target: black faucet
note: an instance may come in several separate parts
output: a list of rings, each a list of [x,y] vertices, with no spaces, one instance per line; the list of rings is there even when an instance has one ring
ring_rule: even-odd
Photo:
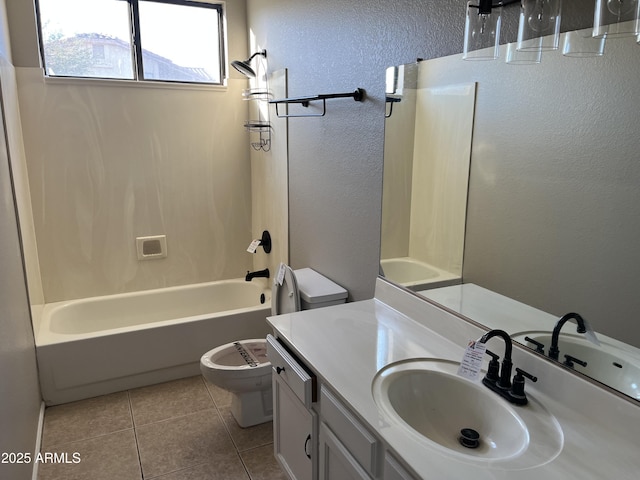
[[[551,345],[548,352],[549,357],[555,360],[559,360],[559,350],[558,346],[559,336],[561,330],[563,326],[567,321],[571,319],[575,319],[577,323],[577,333],[587,333],[586,325],[584,320],[579,314],[575,313],[567,313],[558,320],[555,326],[552,334]]]
[[[248,271],[245,277],[245,281],[250,281],[254,278],[268,278],[270,277],[270,273],[268,268],[265,268],[267,269],[251,272]]]
[[[485,343],[490,339],[496,336],[501,337],[505,343],[505,354],[502,362],[502,366],[500,372],[499,377],[496,382],[495,379],[485,377],[482,382],[491,388],[495,386],[499,387],[500,389],[507,390],[511,388],[511,379],[512,361],[511,357],[512,353],[512,341],[508,333],[502,330],[491,330],[483,335],[480,340],[480,343]],[[497,362],[497,356],[492,355],[493,361]],[[491,386],[487,384],[491,382]]]
[[[485,343],[490,339],[496,336],[501,337],[505,343],[505,353],[500,370],[498,356],[487,349],[486,353],[493,357],[489,364],[488,372],[481,382],[487,387],[515,405],[526,405],[528,401],[524,391],[525,377],[529,378],[531,381],[536,382],[538,378],[516,367],[516,374],[513,378],[513,385],[511,382],[511,373],[513,365],[512,360],[512,340],[508,333],[502,330],[491,330],[481,337],[480,343]]]

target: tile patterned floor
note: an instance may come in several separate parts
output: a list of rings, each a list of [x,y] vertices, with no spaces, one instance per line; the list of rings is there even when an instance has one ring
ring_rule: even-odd
[[[272,425],[268,423],[245,429],[239,427],[230,413],[230,394],[210,383],[200,376],[170,382],[46,408],[41,452],[61,454],[66,453],[69,463],[43,463],[39,465],[38,480],[286,480],[273,456]],[[79,453],[80,462],[73,463],[74,453]]]

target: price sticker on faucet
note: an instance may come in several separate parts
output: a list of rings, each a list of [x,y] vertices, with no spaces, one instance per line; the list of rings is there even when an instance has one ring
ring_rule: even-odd
[[[247,252],[251,253],[255,253],[258,247],[261,243],[261,240],[259,239],[254,239],[251,243],[247,249]]]
[[[478,340],[470,340],[466,348],[457,373],[460,376],[475,381],[479,379],[483,358],[486,351],[486,344],[482,343]]]

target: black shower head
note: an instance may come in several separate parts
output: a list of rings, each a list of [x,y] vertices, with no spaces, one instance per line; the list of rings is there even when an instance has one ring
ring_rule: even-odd
[[[260,55],[264,56],[266,59],[266,50],[262,50],[251,55],[248,59],[243,61],[235,60],[231,62],[231,65],[239,72],[245,76],[249,78],[255,78],[256,74],[250,64],[251,61],[255,56]]]

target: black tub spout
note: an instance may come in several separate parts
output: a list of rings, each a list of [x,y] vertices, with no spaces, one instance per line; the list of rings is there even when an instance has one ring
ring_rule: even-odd
[[[268,278],[270,277],[270,273],[268,268],[265,268],[267,269],[251,272],[247,272],[245,279],[246,281],[250,281],[254,278]]]

